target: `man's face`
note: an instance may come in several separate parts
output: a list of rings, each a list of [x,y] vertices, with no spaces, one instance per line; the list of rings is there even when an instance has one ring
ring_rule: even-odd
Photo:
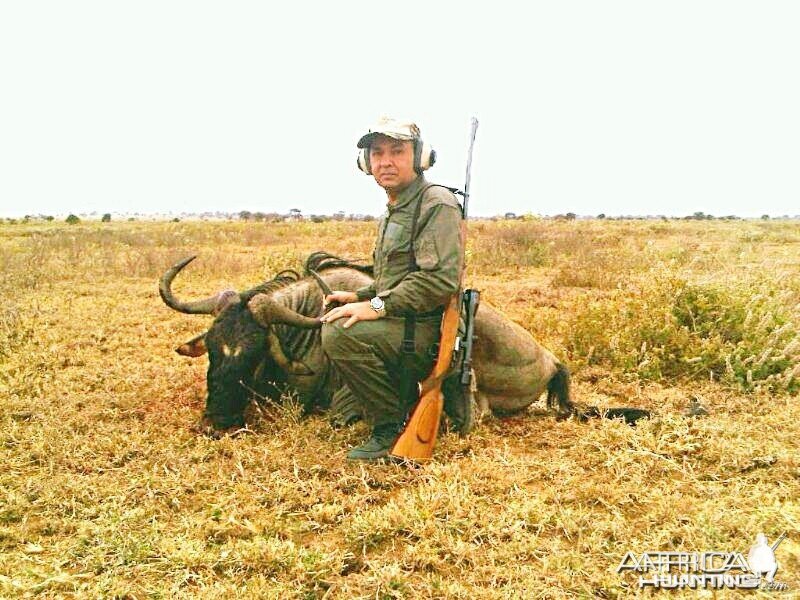
[[[409,141],[403,141],[380,135],[373,140],[369,148],[369,157],[372,174],[378,184],[389,192],[399,192],[416,179],[417,174],[414,170],[413,143]]]

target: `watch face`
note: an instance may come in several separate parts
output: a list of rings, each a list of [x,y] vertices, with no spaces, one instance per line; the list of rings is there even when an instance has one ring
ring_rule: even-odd
[[[375,297],[370,300],[370,304],[373,309],[377,311],[377,310],[381,310],[384,306],[384,302],[381,298],[377,297]]]

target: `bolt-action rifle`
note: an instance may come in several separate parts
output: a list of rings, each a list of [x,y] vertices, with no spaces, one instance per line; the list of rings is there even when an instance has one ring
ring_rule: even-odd
[[[448,301],[442,317],[438,356],[431,373],[419,385],[419,399],[410,413],[403,430],[392,446],[389,454],[395,458],[415,461],[429,459],[432,455],[438,432],[444,402],[441,386],[446,376],[450,373],[459,348],[458,329],[463,297],[469,295],[467,307],[472,307],[473,316],[477,306],[478,292],[469,289],[466,294],[462,292],[465,267],[462,259],[462,268],[459,277],[459,289]],[[472,122],[464,191],[461,224],[462,258],[466,250],[466,226],[472,156],[478,121],[473,117]],[[469,323],[461,367],[467,366],[465,393],[470,393],[472,324]],[[462,386],[465,381],[462,374]]]

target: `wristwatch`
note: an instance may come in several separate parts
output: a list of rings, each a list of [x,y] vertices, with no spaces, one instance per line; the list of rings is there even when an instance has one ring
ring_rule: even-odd
[[[383,299],[377,296],[372,298],[369,302],[371,308],[377,313],[378,313],[379,317],[384,317],[386,313],[385,308],[385,304]]]

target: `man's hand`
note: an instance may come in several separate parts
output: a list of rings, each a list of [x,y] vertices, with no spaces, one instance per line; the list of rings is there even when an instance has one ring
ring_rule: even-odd
[[[356,292],[340,291],[333,291],[332,293],[323,297],[323,309],[332,303],[338,303],[341,305],[358,302],[358,298]]]
[[[377,320],[380,316],[370,305],[368,301],[363,302],[355,302],[342,305],[331,310],[319,319],[324,323],[330,323],[342,317],[349,317],[342,328],[348,328],[353,324],[359,321]],[[332,298],[337,292],[335,292],[327,297]]]

